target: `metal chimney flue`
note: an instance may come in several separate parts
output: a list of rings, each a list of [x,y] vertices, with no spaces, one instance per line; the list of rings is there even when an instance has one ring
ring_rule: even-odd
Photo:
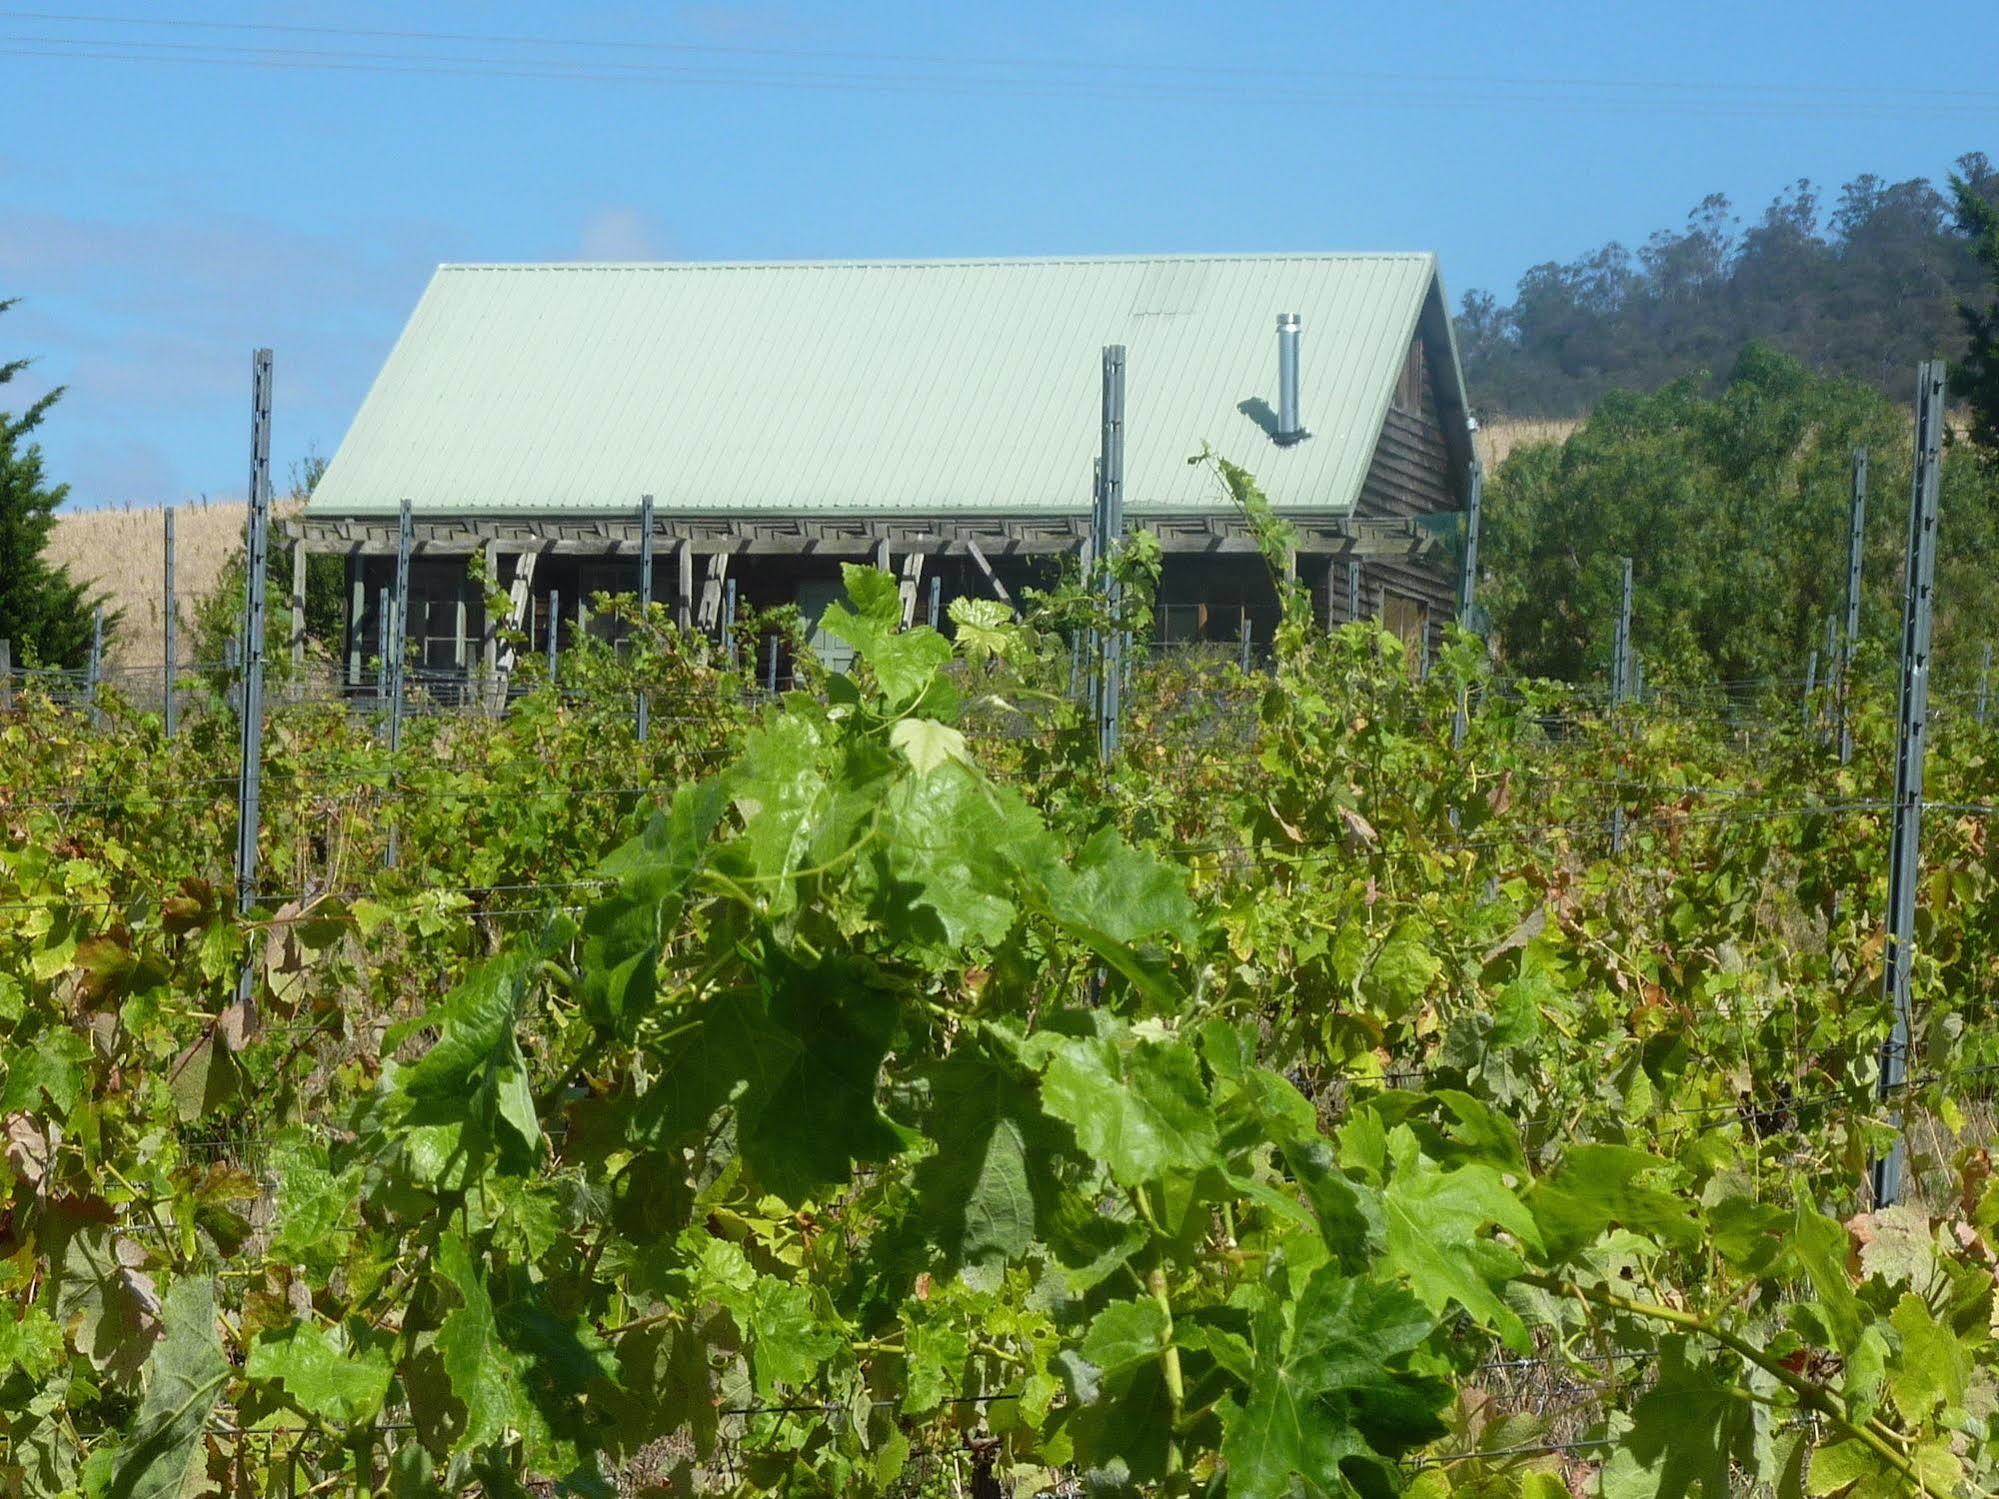
[[[1300,419],[1299,390],[1299,344],[1301,321],[1297,313],[1280,313],[1277,317],[1279,392],[1277,429],[1273,438],[1281,445],[1289,445],[1307,436]]]

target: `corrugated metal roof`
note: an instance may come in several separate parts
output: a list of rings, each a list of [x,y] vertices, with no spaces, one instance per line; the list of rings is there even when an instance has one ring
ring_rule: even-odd
[[[392,510],[404,495],[428,514],[630,510],[649,491],[660,512],[1035,512],[1088,510],[1099,437],[1100,349],[1120,341],[1128,347],[1126,503],[1131,512],[1225,509],[1213,475],[1184,461],[1205,442],[1254,471],[1280,509],[1342,511],[1354,505],[1408,344],[1437,275],[1429,254],[1298,255],[923,262],[444,266],[434,276],[311,500],[310,513],[335,516]],[[1276,401],[1276,313],[1302,314],[1301,407],[1310,440],[1279,448],[1241,405]]]

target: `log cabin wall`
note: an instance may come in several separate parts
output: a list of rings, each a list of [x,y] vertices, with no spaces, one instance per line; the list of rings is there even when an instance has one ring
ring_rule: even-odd
[[[1361,518],[1400,518],[1458,510],[1462,504],[1439,408],[1436,374],[1439,361],[1421,332],[1413,342],[1403,376],[1398,381],[1355,512]],[[1387,594],[1420,606],[1427,615],[1427,649],[1432,655],[1441,647],[1444,627],[1456,615],[1457,568],[1447,553],[1423,560],[1395,561],[1369,559],[1362,564],[1362,614],[1396,625],[1411,615],[1407,605],[1391,609]],[[1345,612],[1344,581],[1336,579],[1333,595]]]

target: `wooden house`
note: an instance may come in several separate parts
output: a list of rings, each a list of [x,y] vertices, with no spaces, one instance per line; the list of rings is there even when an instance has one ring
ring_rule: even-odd
[[[800,603],[810,615],[837,593],[840,562],[873,560],[900,573],[914,618],[959,594],[1010,593],[1047,577],[1087,543],[1099,450],[1101,349],[1126,348],[1125,522],[1157,533],[1165,557],[1157,624],[1162,641],[1268,639],[1276,616],[1269,576],[1214,473],[1186,461],[1205,444],[1247,468],[1297,532],[1296,566],[1329,623],[1376,615],[1416,646],[1431,641],[1455,608],[1456,547],[1473,461],[1465,393],[1435,259],[1425,254],[1286,254],[850,263],[448,265],[437,270],[291,535],[295,618],[309,552],[348,558],[347,666],[356,679],[381,642],[379,604],[393,571],[403,500],[413,517],[410,633],[424,668],[470,675],[504,665],[467,559],[479,554],[536,646],[589,624],[590,595],[637,591],[642,497],[650,496],[654,596],[690,624],[715,629],[732,582],[744,604]]]

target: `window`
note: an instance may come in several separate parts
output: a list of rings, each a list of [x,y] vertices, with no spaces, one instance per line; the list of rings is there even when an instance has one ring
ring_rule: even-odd
[[[1413,414],[1423,413],[1426,370],[1425,355],[1422,340],[1419,336],[1412,341],[1405,357],[1404,365],[1398,378],[1394,399],[1395,408]]]

